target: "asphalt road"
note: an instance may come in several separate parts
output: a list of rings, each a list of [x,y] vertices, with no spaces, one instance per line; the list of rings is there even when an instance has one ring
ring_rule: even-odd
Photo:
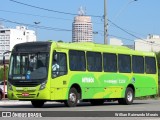
[[[45,103],[45,104],[43,108],[33,108],[30,102],[14,101],[4,100],[0,101],[0,112],[7,112],[5,111],[12,112],[26,112],[24,111],[31,112],[40,112],[40,114],[43,110],[45,113],[52,114],[57,114],[58,118],[58,119],[63,120],[71,120],[71,119],[75,120],[80,120],[85,118],[85,120],[98,120],[104,120],[104,117],[99,117],[98,113],[99,114],[100,113],[104,114],[104,112],[107,113],[106,118],[105,116],[106,119],[115,120],[113,119],[118,120],[120,119],[125,120],[134,120],[136,119],[133,117],[131,117],[125,116],[125,114],[131,111],[139,114],[143,112],[144,114],[149,112],[149,113],[153,111],[153,113],[158,113],[160,114],[160,112],[156,112],[159,111],[160,111],[160,99],[158,100],[135,100],[133,104],[131,105],[119,105],[118,102],[107,102],[103,105],[99,106],[91,106],[90,103],[80,103],[77,107],[71,108],[65,107],[63,103],[49,102]],[[69,114],[64,112],[65,111],[75,111],[70,114],[74,114],[78,113],[76,111],[83,111],[79,114],[82,114],[82,116],[86,116],[84,113],[90,114],[89,117],[75,117],[77,118],[71,117],[61,117],[61,115],[59,113]],[[148,120],[152,119],[153,120],[160,120],[160,117],[148,117],[144,116],[146,117],[141,117],[135,118],[137,119]],[[107,114],[113,114],[109,111],[114,111],[113,115],[114,114],[117,113],[121,113],[120,116],[116,117],[116,116],[111,118],[107,116],[109,115]],[[47,117],[45,118],[40,118],[42,119],[46,119],[50,120],[52,118]],[[55,119],[57,119],[57,117],[53,117],[52,120]],[[17,120],[17,118],[13,118],[16,120]],[[96,114],[95,111],[98,111]],[[6,118],[1,118],[4,119],[6,120]],[[38,120],[40,120],[39,117]]]

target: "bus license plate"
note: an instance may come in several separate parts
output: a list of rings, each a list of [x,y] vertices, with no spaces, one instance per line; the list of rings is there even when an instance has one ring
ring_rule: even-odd
[[[30,95],[28,94],[30,93],[22,93],[22,96],[26,96],[25,97]]]

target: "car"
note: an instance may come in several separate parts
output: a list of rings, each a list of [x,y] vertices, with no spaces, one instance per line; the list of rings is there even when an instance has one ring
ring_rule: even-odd
[[[0,84],[0,101],[3,97],[4,91],[4,81],[1,81]],[[7,96],[7,81],[5,81],[5,96]]]

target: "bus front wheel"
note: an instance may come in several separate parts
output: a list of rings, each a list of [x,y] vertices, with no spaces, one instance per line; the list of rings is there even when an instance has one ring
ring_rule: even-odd
[[[125,98],[122,98],[118,99],[118,103],[121,104],[125,105],[129,105],[133,103],[134,95],[133,89],[130,87],[129,86],[126,90],[125,94]]]
[[[31,101],[32,105],[36,108],[40,108],[44,105],[44,101]]]
[[[77,106],[77,105],[79,98],[79,94],[76,89],[77,88],[71,88],[68,95],[68,100],[67,100],[64,102],[67,107],[73,107]]]

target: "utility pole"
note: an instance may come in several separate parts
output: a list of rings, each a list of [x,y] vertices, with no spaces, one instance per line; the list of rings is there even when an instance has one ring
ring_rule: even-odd
[[[108,44],[108,30],[107,29],[108,25],[107,14],[106,9],[107,11],[107,4],[106,0],[104,0],[104,44]]]

